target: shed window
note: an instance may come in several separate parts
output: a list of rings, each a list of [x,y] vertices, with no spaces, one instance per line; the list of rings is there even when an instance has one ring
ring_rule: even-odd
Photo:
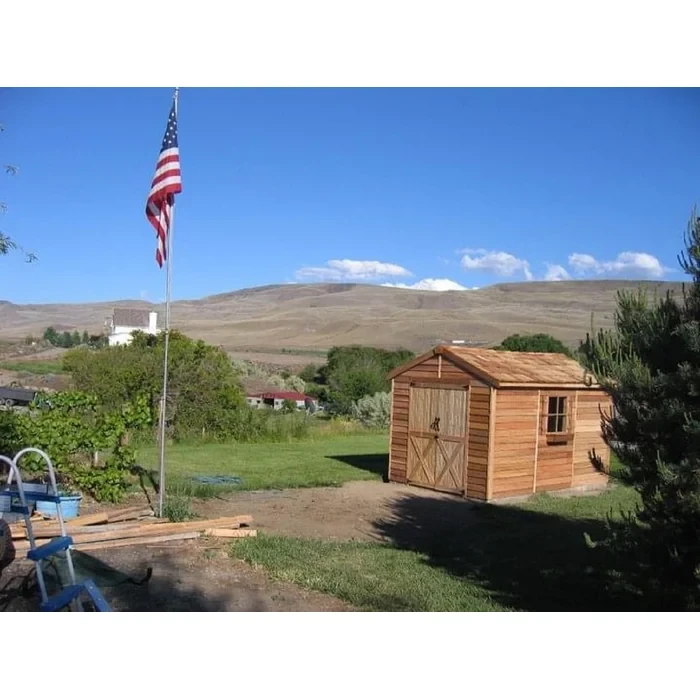
[[[548,433],[562,433],[566,432],[567,426],[567,401],[566,397],[548,397],[547,430]]]

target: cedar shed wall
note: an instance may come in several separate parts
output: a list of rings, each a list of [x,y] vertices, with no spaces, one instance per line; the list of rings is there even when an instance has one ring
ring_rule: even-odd
[[[392,379],[389,477],[391,481],[458,493],[477,500],[488,501],[534,493],[606,484],[607,476],[594,469],[590,456],[593,450],[609,468],[610,453],[602,438],[600,424],[600,410],[610,410],[610,398],[602,390],[590,388],[571,389],[491,388],[443,356],[434,355]],[[549,397],[566,398],[566,428],[561,436],[548,434]],[[439,414],[441,423],[436,431],[431,423]],[[449,385],[459,390],[446,390]]]
[[[592,450],[609,466],[609,450],[602,438],[600,424],[600,409],[609,410],[610,399],[603,391],[591,389],[563,390],[499,389],[495,409],[493,450],[492,499],[497,499],[584,486],[604,485],[608,478],[596,470],[591,461],[590,454]],[[566,398],[565,416],[566,428],[561,436],[548,433],[550,396]]]
[[[396,482],[429,486],[427,472],[435,472],[438,483],[433,488],[465,494],[469,498],[486,500],[489,433],[490,388],[442,356],[436,355],[394,377],[392,383],[389,479]],[[433,449],[429,445],[430,436],[424,428],[434,412],[419,405],[427,391],[431,393],[433,402],[443,407],[441,434],[452,434]],[[425,470],[419,468],[417,475],[415,464],[419,461],[418,452],[423,456],[427,451]],[[408,475],[409,453],[415,471]],[[470,388],[448,392],[449,387],[458,388],[466,385]]]

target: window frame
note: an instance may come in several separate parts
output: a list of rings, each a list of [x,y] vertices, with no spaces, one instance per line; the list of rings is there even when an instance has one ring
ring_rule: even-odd
[[[565,435],[569,433],[569,419],[568,408],[569,410],[568,396],[556,395],[548,395],[547,400],[545,417],[546,423],[546,434],[556,436]],[[553,401],[556,402],[554,411],[551,410]],[[554,420],[554,430],[550,429],[552,420]]]

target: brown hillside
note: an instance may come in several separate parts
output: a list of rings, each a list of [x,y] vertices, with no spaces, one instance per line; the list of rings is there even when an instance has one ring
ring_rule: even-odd
[[[477,290],[457,292],[424,292],[371,285],[333,284],[274,285],[173,303],[172,311],[173,326],[193,336],[232,349],[298,348],[325,349],[338,344],[362,343],[391,347],[403,346],[418,351],[440,342],[461,339],[478,344],[494,344],[512,333],[548,332],[570,344],[584,338],[594,312],[596,325],[609,326],[615,306],[615,296],[618,289],[642,286],[652,294],[680,293],[680,283],[621,281],[575,281],[500,284]],[[46,327],[87,329],[92,332],[102,332],[104,321],[115,307],[158,308],[140,300],[102,303],[21,305],[0,301],[0,338],[20,339],[29,334],[41,334]]]

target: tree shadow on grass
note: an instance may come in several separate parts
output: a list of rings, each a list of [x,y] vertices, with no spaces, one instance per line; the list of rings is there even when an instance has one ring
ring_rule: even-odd
[[[639,593],[627,584],[629,567],[618,561],[612,561],[603,548],[590,548],[585,541],[586,533],[595,541],[603,536],[605,524],[602,520],[569,518],[513,506],[477,504],[455,498],[442,498],[410,494],[396,499],[391,506],[392,516],[374,523],[377,532],[395,547],[422,553],[429,565],[479,585],[490,593],[493,600],[507,607],[529,611],[595,611],[655,609]]]
[[[379,475],[386,484],[388,481],[388,453],[379,453],[375,454],[332,455],[327,458],[341,462],[350,466]]]

